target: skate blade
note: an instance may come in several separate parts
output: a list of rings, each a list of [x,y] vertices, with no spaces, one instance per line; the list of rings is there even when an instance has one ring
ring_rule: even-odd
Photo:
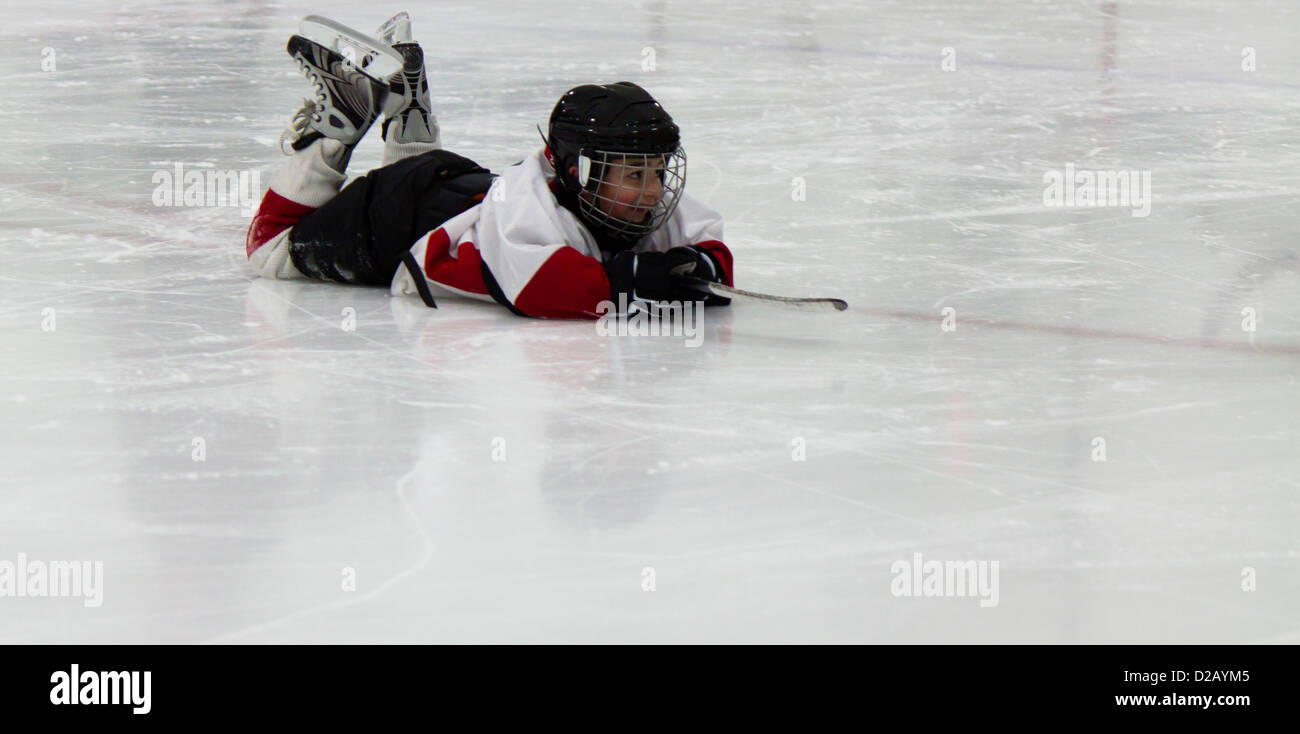
[[[412,40],[409,14],[404,11],[396,14],[379,27],[374,35],[378,39],[391,46],[400,43],[408,43]]]
[[[335,51],[353,64],[357,70],[376,81],[385,82],[402,69],[405,61],[403,56],[380,40],[325,17],[316,15],[307,15],[300,22],[299,35],[328,49]]]

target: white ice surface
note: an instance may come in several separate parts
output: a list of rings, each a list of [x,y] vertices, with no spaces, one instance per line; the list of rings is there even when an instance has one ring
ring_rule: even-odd
[[[103,606],[65,598],[0,597],[0,642],[391,641],[1300,642],[1300,231],[1300,46],[1295,2],[879,2],[812,0],[795,9],[735,2],[444,2],[408,7],[425,48],[445,145],[497,169],[532,151],[555,98],[575,83],[629,79],[646,85],[682,125],[690,158],[689,190],[724,213],[740,286],[782,294],[845,297],[848,313],[808,316],[742,306],[709,312],[699,349],[670,338],[601,338],[590,323],[523,320],[494,305],[447,301],[436,311],[377,289],[250,280],[242,269],[245,214],[235,207],[154,207],[154,175],[175,165],[260,172],[263,186],[282,160],[274,140],[308,87],[282,50],[300,15],[316,12],[368,29],[402,6],[241,2],[92,3],[57,0],[6,7],[0,52],[0,559],[103,561]],[[1043,173],[1067,165],[1152,172],[1153,211],[1044,207]],[[893,596],[891,563],[926,558],[999,562],[999,602]],[[353,173],[379,163],[377,134],[355,154]],[[956,331],[941,331],[943,308],[956,308]],[[1244,332],[1242,308],[1256,309],[1257,330]],[[1242,70],[1243,46],[1255,49],[1256,70]],[[796,176],[807,182],[806,202],[791,197]],[[942,70],[943,48],[952,47],[957,68]]]

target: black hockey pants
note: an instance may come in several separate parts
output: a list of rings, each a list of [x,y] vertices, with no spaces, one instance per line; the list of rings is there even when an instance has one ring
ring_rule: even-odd
[[[416,238],[439,227],[442,223],[480,202],[491,184],[492,174],[471,160],[447,151],[435,150],[376,169],[346,186],[337,196],[298,222],[289,233],[289,254],[296,269],[310,277],[347,283],[387,286]]]

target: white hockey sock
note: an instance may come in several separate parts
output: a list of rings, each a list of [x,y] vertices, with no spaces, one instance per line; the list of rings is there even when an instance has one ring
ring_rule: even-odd
[[[385,166],[403,159],[441,148],[439,128],[435,116],[430,115],[428,125],[432,140],[408,140],[402,127],[403,120],[399,117],[392,120],[387,138],[384,142],[384,150],[382,162]],[[420,137],[428,138],[429,134],[425,134]]]
[[[287,228],[253,252],[249,259],[249,266],[256,277],[284,280],[307,278],[293,264],[290,256],[288,238],[292,228]]]
[[[319,207],[334,197],[345,182],[346,176],[343,172],[351,151],[339,141],[322,137],[292,156],[286,166],[273,179],[269,187],[280,195],[304,206]]]

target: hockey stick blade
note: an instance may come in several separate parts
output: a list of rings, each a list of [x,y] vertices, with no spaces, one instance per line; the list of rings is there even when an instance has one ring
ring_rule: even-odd
[[[692,277],[678,276],[677,281],[700,292],[736,300],[748,301],[771,306],[811,312],[830,312],[847,310],[848,305],[844,300],[832,298],[796,298],[771,295],[737,289],[723,284]]]

